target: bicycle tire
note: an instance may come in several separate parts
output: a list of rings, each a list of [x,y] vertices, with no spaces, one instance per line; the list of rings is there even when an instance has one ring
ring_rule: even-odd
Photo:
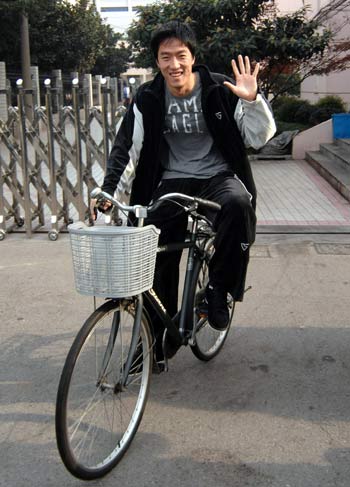
[[[224,331],[219,331],[213,328],[209,323],[207,315],[201,315],[199,308],[199,304],[204,298],[204,294],[208,281],[209,267],[208,269],[210,258],[214,251],[213,244],[213,237],[207,240],[205,247],[206,251],[205,259],[197,259],[195,265],[192,284],[190,292],[192,306],[190,306],[191,313],[191,317],[195,331],[192,342],[190,346],[193,353],[197,358],[203,361],[208,361],[214,358],[221,350],[226,340],[230,327],[233,315],[234,307],[234,303],[231,298],[227,299],[230,312],[230,319],[228,327]]]
[[[75,476],[84,480],[90,480],[102,477],[115,467],[126,452],[140,424],[148,396],[153,357],[151,328],[147,316],[143,311],[136,356],[129,373],[126,385],[122,385],[122,377],[126,360],[128,354],[135,317],[134,307],[131,300],[117,301],[112,300],[103,304],[88,318],[79,332],[71,347],[64,365],[58,389],[56,405],[56,436],[58,449],[65,466]],[[113,335],[110,331],[113,321],[117,324],[117,330]]]

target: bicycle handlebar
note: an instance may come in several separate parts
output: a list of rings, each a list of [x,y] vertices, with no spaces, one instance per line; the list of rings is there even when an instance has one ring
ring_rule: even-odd
[[[128,206],[121,203],[108,193],[104,192],[101,188],[97,187],[91,191],[90,196],[92,199],[103,200],[103,199],[108,201],[121,210],[135,213],[135,208],[137,207],[141,207],[140,205]]]
[[[131,206],[125,205],[116,200],[115,198],[107,193],[102,191],[101,188],[96,188],[91,191],[91,198],[99,200],[104,199],[108,201],[121,210],[134,213],[138,218],[143,218],[147,217],[147,213],[151,211],[161,203],[161,202],[166,201],[177,199],[183,200],[198,205],[217,211],[221,210],[221,205],[212,201],[196,197],[189,196],[182,193],[168,193],[162,196],[155,202],[148,206],[135,205]]]
[[[163,201],[175,199],[180,199],[200,205],[205,207],[211,209],[218,211],[221,209],[221,205],[212,201],[204,199],[197,197],[193,197],[186,195],[182,193],[167,193],[159,198],[158,201]]]

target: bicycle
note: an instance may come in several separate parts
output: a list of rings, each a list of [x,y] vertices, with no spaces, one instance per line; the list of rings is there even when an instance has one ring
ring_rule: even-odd
[[[81,223],[69,225],[76,285],[78,292],[108,299],[92,313],[78,333],[67,356],[59,383],[56,405],[56,434],[58,449],[66,468],[76,477],[86,480],[102,477],[115,467],[127,450],[138,428],[146,405],[152,371],[157,372],[168,369],[168,361],[180,347],[188,345],[199,360],[208,361],[217,355],[223,346],[229,331],[234,309],[234,302],[229,296],[230,322],[226,330],[218,332],[209,325],[204,305],[204,291],[208,281],[208,264],[213,251],[214,233],[209,220],[197,211],[199,207],[220,210],[220,204],[178,193],[169,193],[147,207],[123,205],[109,195],[97,189],[90,196],[106,199],[122,211],[131,212],[137,217],[138,227],[88,227]],[[169,252],[188,248],[188,252],[181,307],[176,316],[170,317],[152,288],[156,253]],[[144,220],[155,207],[168,200],[178,202],[191,217],[189,235],[183,243],[171,243],[158,247],[159,230],[152,225],[144,226]],[[162,339],[163,362],[157,362],[155,356],[156,334],[151,321],[149,310],[155,313],[165,327]]]

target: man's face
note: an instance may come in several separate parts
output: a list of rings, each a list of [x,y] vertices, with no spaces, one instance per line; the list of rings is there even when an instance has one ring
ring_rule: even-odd
[[[176,96],[184,96],[193,90],[195,78],[192,69],[195,59],[187,46],[182,43],[179,39],[175,38],[165,39],[159,46],[157,60],[157,64],[167,84],[169,91]]]

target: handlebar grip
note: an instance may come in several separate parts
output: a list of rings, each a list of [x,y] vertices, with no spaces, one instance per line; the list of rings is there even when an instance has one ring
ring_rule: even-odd
[[[92,190],[90,194],[91,198],[96,200],[95,208],[102,213],[109,213],[111,210],[112,206],[108,204],[108,207],[105,207],[106,203],[108,202],[112,203],[113,198],[112,197],[112,196],[104,192],[103,192],[101,188],[97,187]]]
[[[205,207],[212,209],[216,211],[220,211],[221,209],[221,205],[215,202],[208,200],[196,197],[193,199],[199,204]]]
[[[100,187],[97,187],[95,188],[91,191],[90,196],[93,199],[98,199],[99,195],[101,196],[102,190]]]

